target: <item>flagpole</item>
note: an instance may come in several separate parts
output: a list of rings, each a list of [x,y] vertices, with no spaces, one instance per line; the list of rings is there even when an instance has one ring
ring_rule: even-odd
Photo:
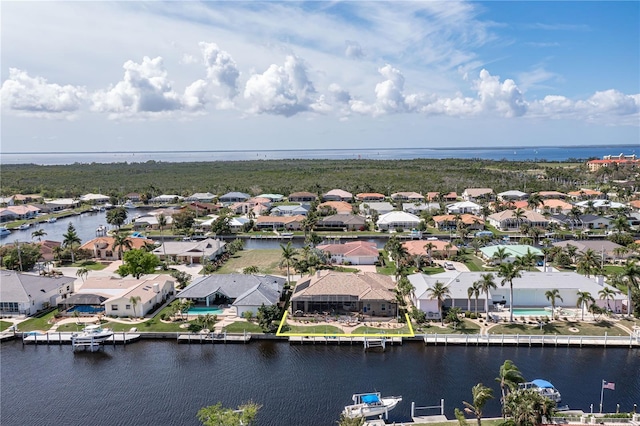
[[[602,413],[603,407],[603,403],[604,385],[604,380],[603,378],[601,385],[601,390],[600,407],[599,405],[600,409],[599,411],[601,415]]]

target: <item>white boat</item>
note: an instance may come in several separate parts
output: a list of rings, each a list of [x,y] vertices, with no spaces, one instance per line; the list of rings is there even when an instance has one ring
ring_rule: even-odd
[[[519,385],[519,389],[527,389],[532,390],[547,398],[548,398],[557,403],[561,402],[561,395],[559,391],[549,382],[545,380],[540,379],[536,379],[529,382],[522,383]]]
[[[20,225],[19,225],[18,229],[21,230],[26,230],[30,228],[31,226],[31,224],[29,223],[24,223]]]
[[[82,332],[74,334],[72,337],[73,345],[95,345],[103,343],[106,340],[113,336],[113,330],[106,328],[102,328],[101,325],[89,325],[84,328]]]
[[[3,226],[1,227],[0,228],[0,237],[3,237],[11,234],[11,231],[4,226]]]
[[[49,223],[53,223],[57,222],[57,218],[55,217],[51,217],[47,219],[48,224]]]
[[[354,404],[345,406],[344,411],[345,416],[350,418],[365,417],[363,418],[382,415],[388,416],[388,411],[392,410],[402,400],[402,396],[397,396],[381,397],[380,392],[371,392],[373,393],[354,394],[352,397]]]
[[[124,208],[129,209],[134,209],[137,207],[130,201],[128,201],[123,204],[123,206]]]

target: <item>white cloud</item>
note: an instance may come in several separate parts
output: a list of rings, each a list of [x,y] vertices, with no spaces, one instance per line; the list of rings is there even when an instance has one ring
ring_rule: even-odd
[[[291,116],[306,111],[325,111],[324,99],[314,98],[316,91],[307,74],[307,68],[301,59],[295,56],[287,56],[283,66],[272,64],[263,74],[255,74],[250,77],[245,86],[244,97],[251,102],[251,111],[255,113],[263,113],[276,115]]]
[[[49,83],[42,77],[30,77],[27,72],[14,68],[10,68],[8,78],[4,81],[0,90],[0,94],[3,109],[7,108],[20,114],[46,118],[74,118],[73,113],[77,111],[86,97],[86,88],[69,85],[62,86],[57,84]]]
[[[527,104],[524,99],[523,94],[513,80],[509,79],[504,80],[504,82],[500,82],[499,76],[492,76],[487,70],[483,69],[480,73],[480,78],[475,83],[481,105],[484,112],[491,111],[495,111],[507,117],[521,116],[525,114],[527,109]]]
[[[190,54],[184,53],[180,61],[181,64],[185,64],[187,65],[191,64],[195,64],[199,62],[198,58],[195,56]]]
[[[237,83],[240,73],[236,63],[229,53],[221,49],[214,43],[201,42],[199,43],[204,59],[205,65],[207,69],[207,76],[213,84],[227,88],[229,98],[235,97],[238,92]]]
[[[346,44],[345,55],[347,58],[356,59],[361,59],[365,57],[365,54],[361,46],[357,42],[348,40],[344,43]]]
[[[143,117],[166,116],[167,112],[179,110],[183,107],[180,95],[174,90],[165,70],[162,57],[151,58],[144,56],[142,63],[137,63],[130,60],[123,65],[125,71],[123,80],[105,91],[98,91],[92,96],[93,103],[92,110],[111,113],[110,118],[127,117],[133,118],[137,115]]]

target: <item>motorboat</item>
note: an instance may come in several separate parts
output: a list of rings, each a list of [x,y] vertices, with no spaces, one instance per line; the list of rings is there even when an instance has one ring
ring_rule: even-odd
[[[100,325],[89,325],[84,328],[82,332],[77,333],[72,336],[72,340],[74,345],[78,345],[89,344],[94,345],[103,343],[106,340],[113,336],[113,331],[108,328],[104,328]]]
[[[0,237],[2,237],[7,236],[11,234],[11,231],[4,226],[0,227]]]
[[[47,223],[53,223],[57,222],[57,217],[51,217],[47,219]]]
[[[21,230],[26,230],[30,228],[31,226],[31,224],[29,223],[24,223],[20,225],[19,225],[18,229]]]
[[[532,390],[547,398],[548,398],[557,403],[561,402],[561,395],[559,391],[549,382],[545,380],[541,379],[536,379],[529,382],[519,384],[519,389]]]
[[[382,415],[388,416],[388,412],[396,407],[397,404],[402,400],[402,396],[397,396],[381,397],[380,392],[374,392],[370,393],[355,394],[352,396],[353,404],[344,407],[344,416],[351,418],[364,417],[364,418]]]
[[[123,204],[123,207],[127,209],[134,209],[137,207],[129,200]]]

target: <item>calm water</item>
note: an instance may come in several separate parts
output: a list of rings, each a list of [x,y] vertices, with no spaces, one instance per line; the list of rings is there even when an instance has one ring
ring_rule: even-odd
[[[353,393],[377,390],[389,395],[402,395],[405,399],[390,415],[390,421],[409,421],[411,400],[420,405],[435,405],[444,397],[447,416],[452,417],[453,409],[470,398],[470,388],[479,381],[491,386],[498,395],[500,390],[494,380],[503,359],[513,359],[527,378],[547,378],[563,393],[563,402],[588,411],[591,403],[598,409],[601,379],[615,382],[617,390],[605,392],[605,410],[613,411],[617,402],[623,411],[631,411],[633,403],[640,403],[640,354],[638,350],[608,349],[445,347],[426,347],[419,343],[410,343],[378,353],[365,353],[360,346],[292,346],[283,342],[254,341],[246,345],[182,345],[169,341],[146,341],[118,347],[107,346],[103,353],[72,353],[70,346],[23,346],[16,341],[0,345],[0,421],[2,425],[100,424],[119,425],[198,425],[195,415],[200,407],[220,402],[230,407],[251,400],[264,405],[259,414],[259,425],[334,425],[343,406],[349,403]],[[486,411],[487,415],[499,415],[498,401],[492,400]]]
[[[83,163],[143,162],[149,161],[178,162],[254,160],[295,159],[371,159],[375,160],[428,158],[432,159],[455,158],[474,158],[500,160],[537,160],[562,161],[573,158],[577,159],[600,158],[605,155],[630,154],[638,153],[638,145],[605,145],[584,147],[543,146],[539,147],[500,147],[480,148],[476,147],[458,148],[403,148],[369,149],[269,150],[249,151],[163,151],[125,152],[62,152],[41,153],[35,152],[14,153],[1,153],[1,164],[23,164],[30,163],[44,165]]]

